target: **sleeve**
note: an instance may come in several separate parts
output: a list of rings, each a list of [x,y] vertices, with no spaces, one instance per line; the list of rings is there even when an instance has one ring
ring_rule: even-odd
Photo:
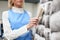
[[[11,40],[15,39],[23,34],[27,32],[27,28],[26,27],[27,25],[24,26],[16,30],[12,30],[11,27],[11,26],[8,20],[8,12],[3,12],[2,17],[3,24],[4,36],[6,38],[9,40]]]
[[[32,13],[26,10],[30,17],[31,19],[32,17]]]

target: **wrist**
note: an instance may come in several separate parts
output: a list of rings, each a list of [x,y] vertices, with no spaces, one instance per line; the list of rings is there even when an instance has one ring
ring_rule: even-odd
[[[29,23],[27,26],[28,31],[30,28]]]

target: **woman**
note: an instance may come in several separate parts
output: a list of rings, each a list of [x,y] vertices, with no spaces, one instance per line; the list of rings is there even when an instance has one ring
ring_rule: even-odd
[[[38,22],[38,18],[33,18],[31,19],[29,14],[30,14],[28,11],[24,10],[23,6],[24,2],[24,0],[8,0],[9,6],[10,9],[8,11],[4,11],[2,17],[3,23],[4,37],[8,39],[9,40],[32,40],[32,35],[30,29],[31,27],[36,26]]]

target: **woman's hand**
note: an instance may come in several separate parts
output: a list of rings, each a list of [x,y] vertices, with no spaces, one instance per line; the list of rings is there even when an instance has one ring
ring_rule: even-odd
[[[39,18],[31,18],[29,24],[27,25],[27,29],[31,28],[32,27],[37,26],[39,20],[37,19]]]

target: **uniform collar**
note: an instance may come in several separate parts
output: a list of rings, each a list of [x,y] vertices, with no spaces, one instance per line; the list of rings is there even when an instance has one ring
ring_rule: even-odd
[[[22,8],[12,7],[12,11],[16,13],[24,13],[24,9]]]

